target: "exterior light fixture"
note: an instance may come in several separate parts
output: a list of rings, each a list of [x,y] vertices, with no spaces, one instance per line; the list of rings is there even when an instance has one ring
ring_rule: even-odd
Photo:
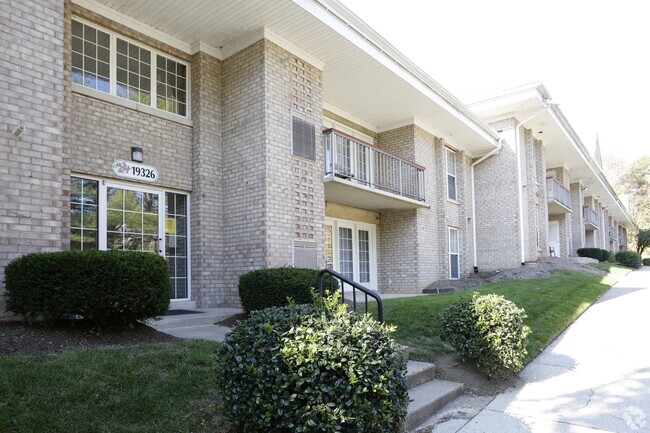
[[[142,148],[138,147],[131,147],[131,160],[135,162],[142,163],[143,161],[143,152]]]

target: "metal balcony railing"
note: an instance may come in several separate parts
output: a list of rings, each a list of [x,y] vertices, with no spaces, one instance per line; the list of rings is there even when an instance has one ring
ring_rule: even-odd
[[[598,217],[596,212],[590,208],[588,207],[584,207],[583,209],[583,213],[584,223],[586,224],[590,224],[595,227],[598,227]]]
[[[554,179],[552,178],[547,178],[546,184],[547,188],[547,194],[548,200],[554,200],[566,207],[566,208],[571,209],[571,194],[569,190]]]
[[[425,184],[424,167],[414,163],[334,129],[324,130],[325,158],[325,175],[331,175],[408,198],[420,201],[425,201]]]
[[[617,240],[618,238],[618,233],[616,228],[610,226],[609,229],[609,235],[613,240]]]

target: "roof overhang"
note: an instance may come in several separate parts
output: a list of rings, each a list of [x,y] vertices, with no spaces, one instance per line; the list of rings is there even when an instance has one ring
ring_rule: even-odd
[[[484,97],[482,100],[468,104],[487,123],[513,117],[520,122],[525,120],[524,127],[531,130],[534,137],[542,141],[545,148],[546,167],[549,169],[561,167],[565,168],[569,173],[571,183],[579,182],[585,189],[585,196],[594,196],[607,208],[609,215],[614,217],[619,223],[628,227],[634,227],[633,218],[616,194],[599,166],[557,105],[552,102],[550,94],[541,82],[527,85]]]
[[[270,40],[323,71],[323,98],[328,105],[363,120],[379,132],[408,119],[417,119],[423,127],[473,157],[482,156],[497,147],[498,135],[476,115],[358,18],[337,0],[235,0],[197,1],[195,8],[176,0],[72,0],[77,4],[144,33],[186,52],[191,53],[202,50],[222,60],[263,38]]]

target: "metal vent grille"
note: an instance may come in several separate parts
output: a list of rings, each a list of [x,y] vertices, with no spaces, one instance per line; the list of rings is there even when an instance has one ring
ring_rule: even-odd
[[[294,267],[305,268],[311,268],[315,269],[318,267],[317,254],[317,245],[315,241],[311,241],[293,240],[292,251],[292,261]]]

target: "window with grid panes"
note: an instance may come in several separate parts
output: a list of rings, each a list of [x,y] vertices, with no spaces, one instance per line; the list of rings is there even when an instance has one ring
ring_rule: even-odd
[[[128,40],[110,32],[78,20],[72,19],[72,82],[96,90],[182,116],[187,118],[189,101],[188,88],[188,66],[184,63],[157,52],[150,48]]]
[[[449,149],[445,149],[446,153],[446,161],[447,183],[447,197],[451,200],[457,200],[456,170],[456,154]]]
[[[70,249],[75,250],[93,250],[98,248],[98,181],[94,180],[71,177],[70,206]]]

